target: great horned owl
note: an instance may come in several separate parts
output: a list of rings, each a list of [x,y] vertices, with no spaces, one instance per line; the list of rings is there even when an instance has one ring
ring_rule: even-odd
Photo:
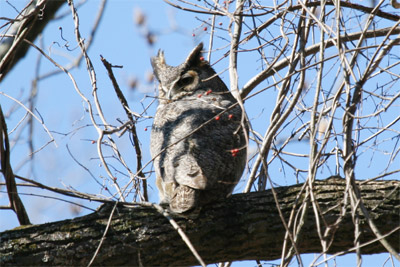
[[[184,213],[220,198],[224,198],[231,194],[239,180],[245,167],[247,154],[247,144],[246,140],[248,129],[243,121],[241,108],[224,83],[200,53],[204,45],[201,43],[195,47],[182,64],[176,67],[167,65],[162,51],[159,51],[157,56],[152,58],[151,61],[154,73],[159,82],[159,102],[151,132],[151,154],[154,159],[154,166],[156,174],[156,183],[159,190],[161,203],[168,203],[171,211],[178,213]]]

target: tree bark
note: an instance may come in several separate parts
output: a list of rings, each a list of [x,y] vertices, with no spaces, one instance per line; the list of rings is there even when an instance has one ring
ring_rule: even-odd
[[[194,219],[175,215],[170,215],[184,231],[199,254],[206,263],[255,259],[262,260],[271,260],[280,258],[285,231],[277,211],[272,192],[268,191],[234,195],[226,200],[204,207]],[[162,266],[169,265],[198,265],[197,261],[179,235],[166,218],[152,206],[137,204],[133,207],[117,206],[102,245],[93,264],[98,265]],[[29,226],[0,233],[0,265],[70,265],[79,266],[88,264],[101,240],[106,228],[113,205],[108,204],[97,212],[78,218],[40,225]],[[400,181],[373,181],[363,184],[359,182],[363,202],[382,234],[386,234],[399,227],[400,217],[399,186]],[[322,214],[320,220],[332,226],[340,214],[345,184],[343,179],[334,178],[315,182],[314,191]],[[337,228],[328,252],[330,254],[353,248],[354,228],[349,208]],[[308,212],[302,234],[297,246],[300,253],[321,253],[321,247],[316,228],[315,217],[311,208]],[[280,208],[287,221],[294,206],[294,202],[303,185],[276,188]],[[361,244],[376,239],[363,216],[361,222]],[[377,241],[361,248],[362,254],[371,254],[385,252],[381,244]],[[400,235],[398,230],[385,237],[395,250],[400,251]],[[301,204],[305,196],[303,192],[297,204]]]

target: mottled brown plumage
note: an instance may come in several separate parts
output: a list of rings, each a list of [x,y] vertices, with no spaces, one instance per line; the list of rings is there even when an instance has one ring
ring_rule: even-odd
[[[236,100],[223,82],[205,60],[200,56],[203,45],[199,43],[180,66],[173,67],[166,64],[163,52],[159,52],[151,61],[155,75],[159,82],[159,104],[154,120],[151,136],[151,154],[154,159],[154,166],[156,174],[156,183],[160,193],[161,203],[168,203],[171,210],[178,213],[183,213],[194,209],[217,199],[226,197],[230,194],[242,175],[246,162],[246,137],[247,127],[243,128],[242,117],[242,111]],[[228,109],[228,111],[218,116],[218,114]]]

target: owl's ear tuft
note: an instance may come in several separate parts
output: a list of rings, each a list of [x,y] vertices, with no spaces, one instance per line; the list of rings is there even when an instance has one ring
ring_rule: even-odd
[[[158,59],[160,64],[162,65],[166,65],[166,63],[164,53],[162,50],[159,50],[157,56]]]
[[[204,63],[204,59],[202,56],[203,43],[199,43],[190,53],[186,59],[184,63],[185,66],[188,67],[198,66],[203,64]]]
[[[159,76],[159,72],[163,70],[161,69],[164,69],[166,65],[165,57],[164,56],[164,52],[161,50],[159,50],[157,56],[151,58],[151,64],[155,75],[158,80],[160,81]]]

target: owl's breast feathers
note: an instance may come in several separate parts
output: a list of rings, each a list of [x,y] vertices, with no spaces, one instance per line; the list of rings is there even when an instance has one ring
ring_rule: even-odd
[[[219,116],[218,114],[236,102],[226,97],[209,95],[210,97],[188,97],[159,106],[156,114],[152,131],[152,144],[157,143],[152,149],[153,156],[162,152],[156,162],[164,173],[160,173],[165,181],[173,179],[179,184],[202,190],[217,187],[233,188],[240,177],[246,161],[245,137],[240,122],[242,113],[240,107],[236,106],[227,112]],[[239,150],[233,153],[235,149]]]

